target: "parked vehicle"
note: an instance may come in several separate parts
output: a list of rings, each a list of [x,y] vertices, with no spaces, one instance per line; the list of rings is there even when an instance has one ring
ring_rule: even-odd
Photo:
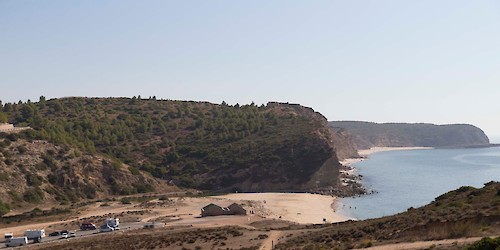
[[[28,244],[28,238],[26,237],[11,237],[7,243],[6,241],[6,247],[12,247],[23,246]]]
[[[82,223],[80,227],[80,230],[84,231],[87,230],[94,230],[98,228],[94,225],[96,224],[90,223]]]
[[[99,229],[100,234],[102,232],[111,232],[115,230],[114,228],[109,226],[110,225],[105,224],[103,225],[101,225]]]
[[[26,236],[28,240],[32,240],[36,243],[38,243],[42,241],[42,240],[45,236],[45,230],[43,229],[39,229],[41,230],[26,230],[24,236]]]
[[[119,218],[107,218],[105,222],[105,224],[106,224],[110,227],[114,228],[118,228],[120,223],[119,220]]]
[[[54,231],[54,232],[49,233],[49,237],[50,236],[54,237],[52,236],[58,236],[62,234],[58,231]]]
[[[68,238],[68,234],[66,233],[62,233],[60,239],[67,239]]]
[[[14,238],[13,237],[13,233],[6,233],[4,236],[4,237],[6,243],[10,241],[10,239]]]
[[[60,231],[61,236],[63,234],[69,234],[69,231],[67,230],[64,230]]]
[[[72,238],[76,237],[76,233],[73,231],[70,232],[68,237],[71,238]]]

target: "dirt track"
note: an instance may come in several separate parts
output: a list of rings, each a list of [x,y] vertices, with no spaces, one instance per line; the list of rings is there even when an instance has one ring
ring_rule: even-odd
[[[449,239],[443,240],[427,241],[423,241],[404,243],[391,244],[372,247],[363,249],[382,250],[403,250],[403,249],[407,250],[424,249],[429,248],[433,246],[450,246],[458,244],[460,245],[472,243],[477,241],[481,239],[481,237],[473,237],[469,238]]]

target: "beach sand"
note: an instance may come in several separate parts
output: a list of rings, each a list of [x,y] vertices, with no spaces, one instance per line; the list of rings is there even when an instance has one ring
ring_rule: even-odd
[[[431,147],[373,147],[369,149],[359,150],[358,151],[359,156],[360,154],[360,158],[350,158],[340,161],[341,164],[345,166],[351,166],[356,163],[362,161],[367,158],[368,158],[369,155],[380,152],[392,151],[411,150],[413,150],[434,149]]]
[[[359,150],[358,153],[360,156],[365,157],[374,153],[380,152],[391,151],[411,150],[434,149],[431,147],[372,147],[372,148],[364,150]]]
[[[333,208],[336,197],[316,194],[302,193],[236,193],[220,196],[217,197],[236,201],[252,201],[259,205],[262,205],[262,209],[267,213],[266,218],[281,219],[303,224],[310,224],[308,223],[318,224],[323,223],[323,219],[330,223],[348,220],[348,218],[334,212]]]

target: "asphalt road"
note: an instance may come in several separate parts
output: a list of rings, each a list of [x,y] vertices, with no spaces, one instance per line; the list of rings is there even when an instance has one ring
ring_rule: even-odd
[[[77,239],[83,237],[92,237],[97,236],[102,234],[113,233],[121,231],[125,231],[143,228],[146,223],[142,222],[135,222],[133,223],[120,223],[120,229],[119,231],[111,232],[100,233],[99,234],[98,229],[94,230],[89,230],[83,231],[79,230],[75,231],[76,237],[73,238],[61,239],[61,236],[47,236],[49,235],[47,234],[51,232],[46,232],[47,237],[43,238],[41,243],[33,243],[31,240],[28,244],[28,246],[34,244],[42,244],[50,242],[59,241],[67,241],[68,243],[72,241],[73,239]],[[7,248],[4,243],[3,245],[2,243],[1,248]]]

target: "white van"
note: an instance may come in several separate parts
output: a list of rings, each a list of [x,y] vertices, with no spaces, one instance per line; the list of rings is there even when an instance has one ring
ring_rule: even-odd
[[[9,238],[11,239],[7,242],[6,243],[6,247],[12,247],[23,246],[28,244],[28,240],[27,237],[12,237],[14,238]]]
[[[13,237],[13,233],[6,233],[5,232],[4,237],[6,243],[10,241],[10,239],[14,238]]]

